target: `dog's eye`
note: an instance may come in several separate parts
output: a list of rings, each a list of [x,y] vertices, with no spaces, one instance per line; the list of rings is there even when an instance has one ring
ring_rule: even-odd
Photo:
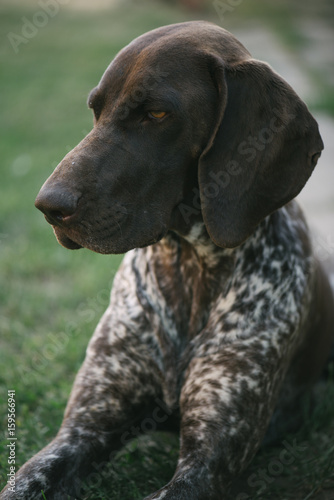
[[[166,112],[162,111],[156,111],[158,112],[152,111],[151,110],[148,114],[150,118],[157,119],[162,119],[165,115],[166,117]]]

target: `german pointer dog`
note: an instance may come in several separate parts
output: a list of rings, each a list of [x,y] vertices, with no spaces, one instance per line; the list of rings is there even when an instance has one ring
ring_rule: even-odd
[[[84,497],[85,481],[99,476],[120,447],[134,436],[133,428],[180,428],[180,455],[175,474],[168,484],[145,499],[150,500],[221,500],[227,497],[231,481],[245,469],[268,432],[273,439],[279,435],[286,419],[293,420],[301,394],[320,378],[329,359],[334,336],[333,297],[328,280],[314,256],[307,226],[295,198],[311,175],[323,148],[316,121],[290,86],[265,63],[255,60],[236,38],[218,26],[205,22],[188,22],[159,28],[135,39],[116,56],[87,100],[94,113],[94,128],[62,161],[40,190],[35,204],[52,226],[59,242],[68,249],[86,248],[104,254],[127,253],[114,281],[110,304],[89,343],[86,358],[76,378],[60,430],[53,441],[17,471],[15,490],[5,487],[0,499],[40,499],[42,489],[47,500]]]

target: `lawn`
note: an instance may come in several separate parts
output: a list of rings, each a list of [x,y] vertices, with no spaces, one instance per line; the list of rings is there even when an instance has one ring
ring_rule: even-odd
[[[92,126],[92,116],[86,105],[87,95],[99,80],[104,70],[117,51],[135,37],[160,25],[187,20],[198,16],[163,3],[125,2],[111,11],[80,12],[63,7],[25,43],[21,43],[16,54],[7,33],[21,34],[23,26],[41,8],[11,7],[5,3],[0,6],[1,113],[0,254],[0,421],[3,432],[0,450],[0,486],[4,486],[8,474],[7,423],[7,390],[16,390],[16,465],[21,465],[53,438],[59,426],[74,377],[84,358],[86,346],[97,322],[108,303],[109,291],[121,257],[98,255],[85,250],[71,252],[58,245],[51,230],[34,206],[34,199],[41,185],[64,155],[82,139]],[[321,389],[324,394],[313,415],[296,435],[288,436],[278,447],[262,450],[241,482],[236,487],[237,494],[247,492],[255,499],[334,499],[334,383],[330,382]],[[178,437],[160,433],[153,436],[142,436],[122,451],[102,482],[87,489],[87,499],[104,500],[139,500],[168,481],[173,473],[177,459]],[[238,22],[247,22],[252,15],[272,24],[286,42],[294,46],[301,42],[293,38],[288,19],[283,28],[284,13],[274,22],[266,9],[253,11],[246,2],[240,6],[238,17],[231,15],[227,22],[228,29]],[[277,463],[285,445],[299,444],[299,451],[289,466]],[[208,2],[206,16],[219,24],[219,20]]]

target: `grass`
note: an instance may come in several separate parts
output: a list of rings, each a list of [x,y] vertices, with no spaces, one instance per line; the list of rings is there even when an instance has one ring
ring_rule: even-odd
[[[61,159],[91,129],[92,117],[85,104],[89,90],[95,86],[105,68],[117,51],[137,35],[160,25],[203,16],[182,11],[173,6],[145,2],[125,3],[112,11],[83,13],[63,9],[25,45],[15,54],[7,37],[9,32],[22,33],[23,17],[31,19],[39,5],[29,9],[24,5],[20,11],[5,5],[0,6],[0,56],[3,70],[0,85],[2,100],[0,132],[2,143],[1,168],[0,269],[0,330],[1,334],[0,413],[1,429],[7,430],[7,390],[16,389],[16,464],[21,465],[53,438],[59,426],[74,377],[83,359],[89,338],[108,301],[109,290],[121,256],[100,256],[84,250],[77,252],[66,251],[57,244],[51,230],[32,204],[42,183]],[[333,472],[334,397],[333,382],[324,389],[327,394],[298,434],[286,438],[307,443],[305,452],[278,476],[271,476],[264,489],[248,486],[248,476],[268,467],[281,451],[280,447],[261,450],[239,487],[239,491],[249,491],[253,498],[276,499],[334,498]],[[172,476],[177,457],[178,437],[158,433],[153,436],[144,436],[132,443],[121,452],[101,483],[87,490],[87,499],[138,500],[162,485]],[[244,2],[237,13],[241,23],[252,15],[271,23],[267,8],[251,10],[250,2]],[[0,448],[0,486],[5,485],[8,469],[5,431]],[[210,5],[208,17],[218,22]],[[228,27],[236,22],[236,15],[227,20]],[[284,39],[284,30],[276,24]]]

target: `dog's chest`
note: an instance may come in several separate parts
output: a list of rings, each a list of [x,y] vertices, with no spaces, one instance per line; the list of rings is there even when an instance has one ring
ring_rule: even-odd
[[[177,347],[181,349],[204,328],[215,300],[224,290],[230,274],[231,259],[227,256],[215,259],[215,266],[211,268],[204,262],[187,242],[173,241],[169,240],[145,249],[139,250],[134,258],[133,267],[135,271],[137,296],[143,309],[150,318],[150,322],[157,334],[166,336]]]
[[[139,250],[134,255],[132,268],[136,276],[136,294],[156,334],[164,336],[180,349],[201,332],[207,323],[210,316],[214,320],[216,333],[233,323],[231,317],[240,314],[239,322],[246,318],[248,326],[253,322],[258,322],[263,317],[265,322],[269,314],[276,317],[286,315],[285,307],[292,317],[298,310],[297,302],[301,300],[309,272],[305,268],[305,257],[296,237],[294,226],[287,212],[275,215],[273,222],[264,221],[253,236],[240,248],[220,252],[205,244],[195,247],[182,239],[170,238],[150,247]]]

